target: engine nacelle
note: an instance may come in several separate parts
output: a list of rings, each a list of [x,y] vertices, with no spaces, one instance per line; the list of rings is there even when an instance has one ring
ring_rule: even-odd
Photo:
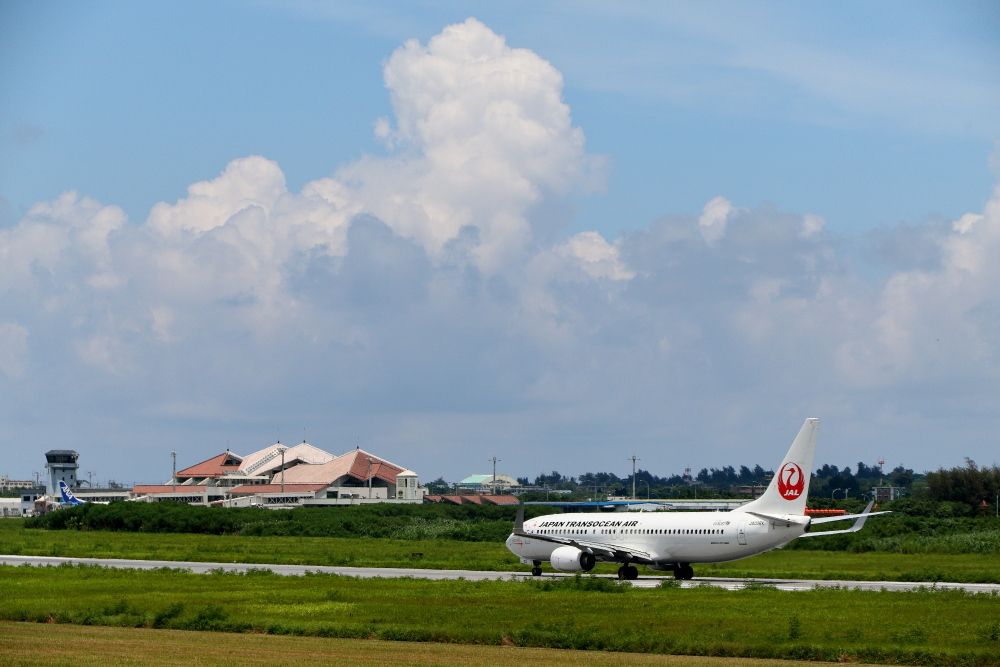
[[[554,569],[565,572],[589,571],[596,565],[596,557],[591,553],[585,552],[576,547],[566,545],[558,548],[553,551],[550,556],[550,563]]]

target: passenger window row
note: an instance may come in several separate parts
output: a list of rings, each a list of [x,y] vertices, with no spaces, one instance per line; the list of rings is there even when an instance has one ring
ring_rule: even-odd
[[[724,529],[627,529],[622,531],[623,534],[703,534],[720,535],[724,534]],[[587,529],[573,529],[571,530],[541,530],[541,534],[554,535],[563,535],[588,534]],[[613,534],[617,531],[613,529],[602,529],[599,534]]]

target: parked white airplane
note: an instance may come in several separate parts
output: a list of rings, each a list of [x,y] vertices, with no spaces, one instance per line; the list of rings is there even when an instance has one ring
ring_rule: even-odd
[[[796,538],[860,531],[868,517],[888,512],[871,512],[871,502],[861,514],[811,518],[804,513],[819,423],[819,419],[811,418],[806,420],[764,494],[753,501],[729,512],[680,512],[615,515],[562,514],[542,516],[524,522],[524,503],[519,507],[513,531],[506,542],[507,548],[527,564],[533,565],[532,575],[541,575],[541,563],[548,560],[554,569],[566,572],[590,571],[598,562],[620,562],[619,579],[636,579],[639,570],[631,563],[643,564],[653,570],[672,571],[677,579],[690,579],[693,575],[692,563],[714,563],[736,560],[759,554],[783,545]],[[856,518],[852,527],[842,530],[810,532],[813,525]]]

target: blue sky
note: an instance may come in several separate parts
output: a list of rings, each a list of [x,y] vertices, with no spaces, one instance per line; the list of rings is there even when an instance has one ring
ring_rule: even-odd
[[[347,3],[36,2],[0,4],[0,230],[5,232],[0,327],[3,410],[0,439],[21,451],[10,474],[27,474],[50,440],[83,451],[107,477],[158,480],[121,452],[212,454],[227,440],[242,453],[264,446],[279,432],[300,433],[333,452],[359,440],[427,476],[464,477],[501,454],[515,475],[623,468],[634,449],[654,471],[775,460],[804,417],[821,416],[836,450],[819,458],[840,464],[886,456],[918,468],[958,464],[966,454],[989,463],[996,429],[997,314],[991,272],[968,269],[968,256],[988,255],[996,175],[990,166],[1000,132],[1000,11],[995,3],[618,3]],[[469,51],[441,66],[428,42],[453,25],[467,26],[451,37]],[[518,130],[479,113],[479,98],[521,107]],[[526,81],[498,84],[469,68],[483,47],[502,73]],[[802,369],[816,364],[822,381],[802,384]],[[471,123],[437,123],[445,111]]]

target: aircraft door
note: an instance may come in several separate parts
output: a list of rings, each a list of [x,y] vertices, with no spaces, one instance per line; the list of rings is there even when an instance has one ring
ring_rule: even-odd
[[[737,532],[738,544],[743,545],[747,545],[746,532],[745,528],[746,526],[746,520],[741,520],[738,525]]]

